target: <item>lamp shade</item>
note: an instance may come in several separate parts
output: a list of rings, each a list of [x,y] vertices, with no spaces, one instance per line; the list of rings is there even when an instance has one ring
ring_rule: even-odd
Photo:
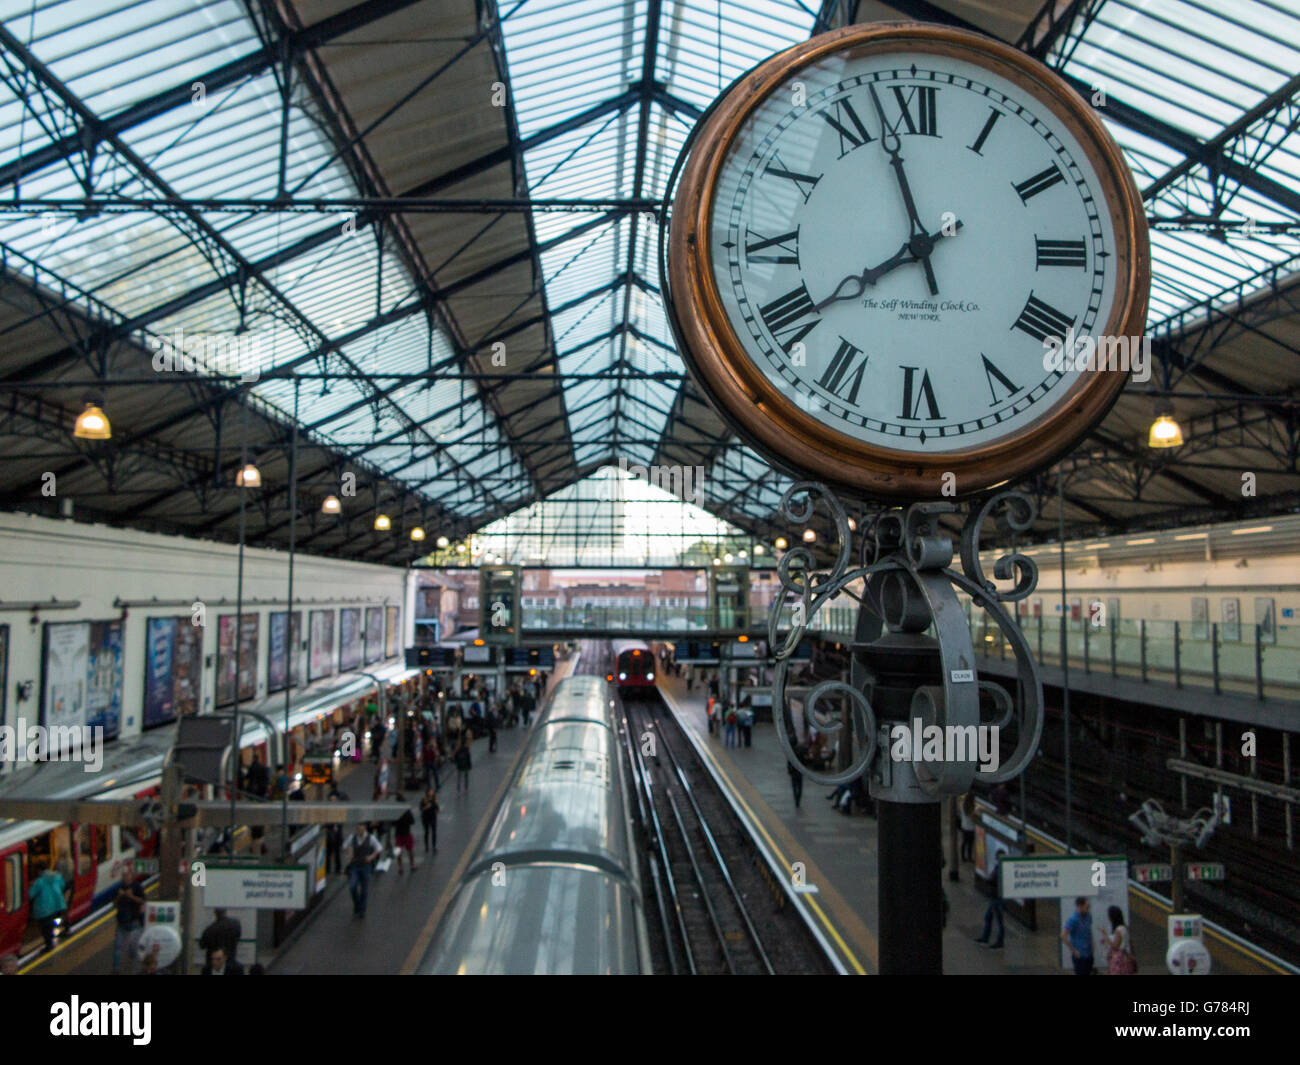
[[[240,469],[236,476],[236,486],[246,488],[253,488],[260,487],[262,482],[259,469],[253,464],[249,463]]]
[[[74,428],[74,436],[83,439],[106,440],[111,438],[111,426],[108,419],[100,407],[91,402],[87,402],[84,409],[77,417]]]

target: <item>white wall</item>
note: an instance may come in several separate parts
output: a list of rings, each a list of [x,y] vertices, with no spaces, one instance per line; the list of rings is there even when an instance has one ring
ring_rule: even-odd
[[[0,610],[0,623],[9,625],[10,645],[6,699],[6,723],[13,724],[19,716],[34,724],[40,707],[42,630],[45,622],[124,619],[122,738],[140,733],[144,692],[146,618],[157,616],[190,616],[193,601],[206,604],[207,620],[203,635],[203,711],[212,710],[215,694],[218,615],[235,614],[238,556],[237,546],[18,514],[0,514],[0,604],[26,601],[81,600],[77,609],[40,611],[35,626],[28,611]],[[335,609],[335,658],[340,629],[337,611],[340,607],[388,604],[401,607],[399,649],[411,644],[411,601],[405,569],[296,554],[294,568],[295,610],[302,610],[304,640],[312,607]],[[243,589],[245,613],[259,613],[258,700],[266,696],[270,614],[286,610],[288,553],[258,549],[245,549]],[[134,606],[124,611],[115,600],[183,600],[185,605]],[[17,703],[16,684],[32,681],[31,699]]]

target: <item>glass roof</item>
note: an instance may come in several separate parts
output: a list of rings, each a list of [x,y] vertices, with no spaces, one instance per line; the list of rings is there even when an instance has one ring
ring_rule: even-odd
[[[425,291],[392,247],[344,230],[339,213],[176,212],[5,217],[0,236],[14,271],[61,277],[82,307],[154,336],[244,331],[256,339],[262,366],[349,371],[355,380],[305,384],[302,424],[321,443],[376,467],[465,517],[503,513],[532,497],[527,435],[484,406],[474,385],[455,379],[459,350],[421,303]],[[1300,265],[1300,123],[1295,101],[1300,60],[1300,0],[1108,0],[1086,5],[1047,60],[1129,112],[1105,118],[1126,154],[1154,219],[1151,327],[1183,329],[1210,304],[1235,302]],[[514,122],[524,144],[522,179],[532,197],[658,201],[695,115],[740,73],[813,32],[820,3],[801,0],[512,0],[496,7]],[[618,459],[651,465],[674,416],[683,373],[657,292],[658,224],[649,213],[587,209],[531,213],[550,325],[577,471]],[[247,7],[238,0],[0,0],[0,21],[90,112],[107,117],[263,49]],[[93,189],[122,197],[271,198],[279,188],[280,102],[275,76],[266,71],[132,125],[94,155]],[[65,108],[10,56],[11,79],[0,86],[0,167],[76,132]],[[306,93],[290,111],[285,186],[300,197],[349,198],[360,192]],[[715,452],[703,500],[719,512],[768,519],[786,483],[745,447],[733,443]],[[22,196],[66,199],[84,196],[86,158],[75,152],[22,177]],[[231,279],[243,268],[301,243],[304,250],[252,277],[242,307]],[[287,415],[293,408],[293,385],[283,380],[260,380],[253,397]],[[445,367],[452,379],[414,385],[364,375],[420,372]],[[546,242],[590,221],[602,224],[550,247]],[[1207,143],[1233,165],[1219,167]]]

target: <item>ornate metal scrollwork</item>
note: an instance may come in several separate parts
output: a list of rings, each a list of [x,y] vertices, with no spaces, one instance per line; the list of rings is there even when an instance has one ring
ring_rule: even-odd
[[[960,534],[961,573],[951,568],[955,545],[939,521],[959,508],[951,501],[917,503],[904,510],[889,507],[864,518],[856,568],[850,568],[853,534],[842,502],[824,485],[806,481],[794,484],[781,499],[780,514],[793,525],[807,524],[820,504],[828,510],[837,534],[834,563],[828,571],[817,571],[812,550],[799,544],[786,553],[777,566],[782,591],[769,612],[768,641],[778,661],[772,694],[780,744],[790,762],[817,783],[838,784],[853,780],[889,754],[877,738],[885,735],[865,691],[840,681],[826,681],[800,693],[807,725],[850,745],[840,759],[848,764],[833,772],[813,770],[799,759],[790,741],[797,733],[787,687],[788,659],[822,607],[845,591],[859,603],[854,646],[868,649],[885,633],[917,633],[931,629],[937,644],[939,669],[933,684],[919,687],[911,708],[923,726],[965,732],[973,726],[1016,732],[1015,749],[992,770],[977,764],[972,750],[962,759],[914,762],[915,785],[929,799],[967,791],[975,777],[991,784],[1016,777],[1035,754],[1041,737],[1043,698],[1037,666],[1019,626],[1001,604],[1025,599],[1037,584],[1036,564],[1013,548],[994,563],[993,578],[1015,584],[1003,590],[986,576],[979,559],[980,533],[991,516],[1006,533],[1027,532],[1036,516],[1032,499],[1012,490],[989,496],[969,511]],[[994,619],[1012,648],[1016,662],[1015,693],[996,681],[977,677],[968,622],[955,594],[963,590]],[[794,599],[790,629],[783,631],[781,623]],[[843,704],[839,710],[824,709],[833,696]],[[860,594],[849,587],[862,580]]]

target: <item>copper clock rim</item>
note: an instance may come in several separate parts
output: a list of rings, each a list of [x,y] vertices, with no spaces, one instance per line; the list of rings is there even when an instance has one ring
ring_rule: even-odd
[[[1117,276],[1122,278],[1105,330],[1106,335],[1140,335],[1144,330],[1149,280],[1149,242],[1141,199],[1123,155],[1095,113],[1066,83],[1010,46],[970,31],[907,22],[847,27],[799,44],[763,62],[731,90],[702,128],[685,167],[674,202],[668,247],[669,308],[684,339],[688,362],[699,383],[747,439],[792,468],[847,488],[882,497],[934,495],[939,472],[955,473],[959,496],[979,491],[1047,465],[1075,443],[1111,409],[1129,375],[1117,370],[1081,376],[1052,408],[1005,440],[934,454],[900,451],[857,439],[816,420],[796,406],[753,363],[722,306],[709,252],[712,214],[719,175],[744,124],[766,100],[803,69],[833,54],[909,49],[1003,66],[999,73],[1028,92],[1067,125],[1098,175],[1116,237]],[[766,415],[751,421],[740,416],[748,408]]]

